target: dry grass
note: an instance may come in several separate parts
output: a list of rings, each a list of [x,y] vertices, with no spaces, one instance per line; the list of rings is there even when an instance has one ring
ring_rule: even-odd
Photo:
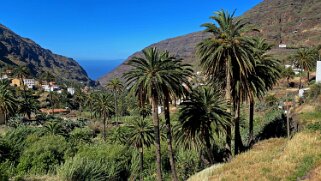
[[[199,181],[222,180],[258,180],[262,181],[267,180],[296,180],[306,175],[321,159],[321,134],[317,132],[301,132],[296,135],[290,140],[283,138],[263,141],[255,145],[253,149],[236,157],[229,163],[224,164],[217,167],[212,167],[190,178],[189,181]]]

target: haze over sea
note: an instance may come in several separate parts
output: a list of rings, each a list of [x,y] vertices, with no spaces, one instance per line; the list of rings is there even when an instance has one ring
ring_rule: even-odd
[[[118,59],[116,60],[77,60],[78,63],[84,68],[88,75],[91,79],[96,80],[111,71],[119,65],[125,60],[121,59]]]

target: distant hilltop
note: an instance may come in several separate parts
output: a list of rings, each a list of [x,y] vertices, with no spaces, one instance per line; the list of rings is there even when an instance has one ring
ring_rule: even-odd
[[[59,55],[53,53],[49,50],[43,48],[30,39],[24,38],[18,35],[3,25],[0,24],[0,67],[11,66],[28,66],[33,76],[37,75],[39,73],[44,71],[48,71],[56,77],[61,80],[82,82],[86,84],[93,84],[93,82],[88,76],[86,72],[75,60]]]
[[[319,13],[321,9],[321,0],[265,0],[242,15],[240,18],[255,25],[260,31],[260,36],[264,37],[271,43],[275,45],[275,49],[271,53],[280,52],[284,55],[293,51],[279,50],[279,44],[281,48],[289,49],[304,46],[321,45],[321,13]],[[201,41],[209,36],[209,35],[202,32],[198,32],[162,41],[158,43],[149,46],[147,47],[154,46],[162,50],[167,50],[173,54],[179,56],[184,59],[184,61],[196,66],[198,64],[195,57],[195,46]],[[121,77],[124,72],[128,71],[129,67],[125,65],[129,58],[139,55],[141,53],[139,52],[132,55],[121,65],[101,78],[99,80],[101,84],[105,84],[114,77]]]

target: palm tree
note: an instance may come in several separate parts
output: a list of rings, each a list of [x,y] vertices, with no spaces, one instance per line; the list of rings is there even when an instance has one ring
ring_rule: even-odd
[[[242,77],[244,82],[247,80],[243,77],[248,77],[249,74],[254,71],[255,62],[252,53],[252,44],[250,40],[244,33],[248,32],[252,29],[248,29],[245,23],[243,23],[239,20],[234,18],[234,13],[230,14],[225,11],[218,11],[211,18],[216,23],[208,23],[201,25],[206,28],[205,32],[211,33],[211,37],[204,40],[197,45],[197,54],[200,60],[201,67],[209,78],[214,78],[218,76],[222,76],[222,72],[225,76],[225,97],[227,104],[227,110],[230,114],[231,112],[232,85],[236,85],[235,80]],[[231,129],[228,125],[226,129],[227,133],[226,137],[227,149],[231,150]]]
[[[182,59],[178,59],[170,55],[166,50],[162,56],[164,61],[172,60],[168,65],[166,79],[162,79],[167,82],[162,84],[163,93],[162,97],[163,97],[165,124],[167,139],[167,143],[168,151],[170,162],[172,174],[172,180],[178,181],[175,163],[173,150],[172,145],[172,132],[170,118],[170,106],[169,104],[172,100],[172,98],[181,97],[185,95],[191,88],[190,82],[188,80],[189,77],[192,77],[193,72],[190,65],[182,63]]]
[[[277,82],[280,77],[281,71],[281,67],[280,62],[274,59],[270,56],[265,53],[273,47],[267,43],[265,39],[261,38],[253,38],[253,50],[255,58],[256,63],[254,68],[256,72],[251,74],[247,78],[249,85],[249,89],[246,93],[250,104],[249,107],[249,141],[250,145],[253,140],[254,113],[255,97],[262,98],[267,91],[273,88],[273,87]]]
[[[97,98],[95,102],[94,101],[93,109],[95,113],[96,114],[101,118],[103,118],[103,138],[105,142],[106,140],[106,127],[108,119],[113,111],[114,107],[113,109],[111,98],[111,95],[106,93],[101,93],[97,95]]]
[[[58,122],[56,121],[53,121],[46,123],[44,126],[46,133],[53,135],[62,135],[64,134],[62,125]]]
[[[6,123],[7,125],[7,120],[9,115],[13,113],[14,113],[15,109],[16,111],[17,105],[17,101],[12,90],[9,88],[9,84],[2,81],[0,83],[0,112],[4,114],[5,125]]]
[[[54,114],[54,107],[53,100],[53,96],[52,92],[53,92],[51,89],[51,84],[49,83],[55,80],[55,78],[50,72],[46,71],[47,72],[43,72],[41,76],[41,79],[46,81],[49,86],[49,89],[50,103],[52,111],[52,114]]]
[[[225,130],[226,126],[230,124],[230,114],[226,110],[226,103],[222,98],[222,94],[217,87],[212,88],[207,86],[201,86],[194,90],[193,91],[188,99],[181,104],[179,120],[180,120],[183,137],[180,139],[191,138],[188,140],[200,140],[202,145],[205,146],[208,158],[210,163],[214,165],[215,159],[213,153],[211,141],[213,138],[213,134],[214,130],[218,132],[218,131]]]
[[[22,85],[23,89],[24,101],[25,106],[28,106],[29,105],[27,97],[26,88],[24,84],[24,78],[26,78],[30,73],[30,71],[28,67],[26,66],[19,66],[14,69],[13,73],[19,80],[20,78],[20,81]],[[31,114],[30,112],[26,112],[27,115],[30,120]]]
[[[116,78],[114,79],[113,79],[106,84],[108,85],[106,85],[108,89],[109,89],[113,92],[114,96],[114,100],[115,114],[116,124],[118,127],[118,116],[117,118],[118,114],[117,103],[118,99],[117,101],[117,96],[122,90],[124,86],[123,85],[121,81],[119,80],[121,79]]]
[[[140,156],[140,180],[143,180],[144,162],[144,146],[146,147],[150,147],[154,140],[154,134],[153,127],[147,120],[141,119],[136,120],[138,121],[133,121],[131,124],[127,125],[129,134],[129,140],[131,144],[132,145],[136,148],[138,149]]]
[[[94,103],[97,98],[95,93],[91,92],[92,93],[87,94],[85,104],[89,109],[90,111],[90,118],[93,119],[93,107]]]
[[[284,68],[281,74],[282,74],[282,77],[286,78],[287,84],[287,88],[289,85],[289,80],[294,78],[295,74],[295,73],[292,68],[292,67],[285,68],[284,66]]]
[[[158,106],[163,98],[164,92],[168,90],[165,85],[168,84],[168,86],[172,85],[173,80],[169,73],[169,72],[173,71],[172,67],[173,63],[172,59],[165,58],[165,54],[160,52],[154,47],[143,50],[143,57],[134,57],[127,63],[133,68],[123,75],[131,91],[139,100],[140,105],[144,105],[144,101],[148,98],[152,107],[152,113],[154,129],[155,139],[155,148],[157,171],[157,180],[162,181],[161,161],[160,132],[158,110]]]
[[[296,53],[293,58],[294,58],[294,62],[299,68],[300,66],[301,71],[299,88],[303,87],[302,86],[302,72],[303,70],[307,71],[307,78],[309,82],[309,71],[310,71],[315,67],[315,63],[318,57],[318,53],[317,53],[316,49],[312,48],[300,48]]]

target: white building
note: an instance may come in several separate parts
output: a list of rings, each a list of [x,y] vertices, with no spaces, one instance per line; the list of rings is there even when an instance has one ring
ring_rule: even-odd
[[[47,92],[51,92],[56,91],[60,89],[60,87],[56,85],[50,85],[44,84],[46,85],[42,85],[42,89]]]
[[[321,61],[317,61],[316,77],[316,83],[321,83]]]
[[[9,78],[7,74],[5,74],[1,76],[0,79],[0,80],[4,80]]]
[[[68,87],[67,90],[67,92],[71,94],[72,95],[76,94],[75,93],[75,88],[71,87]]]
[[[285,44],[279,44],[279,48],[287,48],[287,45]]]
[[[30,89],[34,87],[35,85],[35,79],[23,79],[24,83],[24,85],[25,85]]]

